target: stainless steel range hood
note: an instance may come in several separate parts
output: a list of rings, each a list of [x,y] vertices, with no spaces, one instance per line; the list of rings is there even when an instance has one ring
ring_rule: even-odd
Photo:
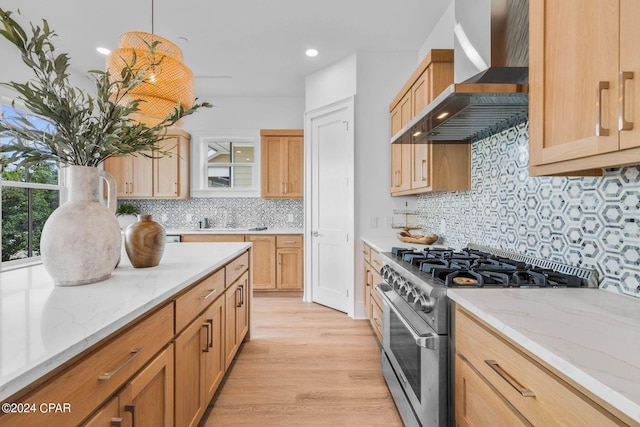
[[[391,143],[468,143],[501,131],[526,120],[528,116],[528,0],[455,0],[454,77],[455,82],[446,89],[391,139]]]

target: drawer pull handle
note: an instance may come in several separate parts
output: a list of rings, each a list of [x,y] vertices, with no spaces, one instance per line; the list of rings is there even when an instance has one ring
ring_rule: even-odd
[[[535,397],[535,393],[519,384],[514,378],[501,368],[497,362],[493,360],[485,360],[485,363],[491,367],[494,371],[508,383],[517,391],[524,397]]]
[[[619,74],[619,89],[620,93],[619,100],[619,114],[618,118],[619,124],[618,131],[633,130],[633,122],[627,121],[625,117],[626,111],[625,112],[626,102],[625,98],[626,96],[626,82],[634,78],[633,72],[627,72],[621,71]]]
[[[204,349],[201,350],[204,352],[209,352],[211,336],[212,334],[212,322],[207,321],[202,323],[202,326],[206,328],[207,332],[207,342],[205,345]]]
[[[284,243],[289,244],[293,244],[297,242],[293,240],[286,240],[288,241],[284,241]]]
[[[373,319],[376,325],[380,328],[382,328],[381,324],[380,323],[378,318],[376,317],[373,318]]]
[[[121,370],[137,357],[143,350],[143,348],[137,348],[132,350],[129,358],[121,364],[118,368],[113,371],[105,373],[99,376],[99,380],[110,380],[114,376],[118,374]]]
[[[237,268],[236,266],[234,270],[236,271],[243,270],[241,269],[245,268],[245,264],[241,264],[237,266]]]
[[[211,289],[206,295],[199,297],[199,299],[204,300],[208,299],[210,297],[217,292],[217,289]]]

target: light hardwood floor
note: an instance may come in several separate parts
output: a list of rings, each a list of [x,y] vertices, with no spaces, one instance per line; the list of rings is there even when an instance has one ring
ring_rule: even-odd
[[[257,292],[254,300],[252,340],[244,344],[224,384],[201,425],[206,427],[221,426],[294,426],[298,427],[317,426],[403,426],[383,378],[379,363],[380,355],[376,338],[367,321],[350,319],[347,315],[316,304],[302,302],[300,297],[283,297],[261,296]]]

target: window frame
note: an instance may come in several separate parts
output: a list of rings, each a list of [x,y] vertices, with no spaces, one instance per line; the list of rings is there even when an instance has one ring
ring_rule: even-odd
[[[58,163],[58,184],[35,183],[31,182],[11,181],[4,180],[0,174],[0,216],[2,205],[2,192],[4,188],[20,188],[58,191],[59,206],[63,204],[67,199],[67,193],[65,190],[65,169]],[[41,256],[34,256],[26,258],[8,261],[0,261],[0,267],[0,271],[6,271],[42,263]],[[29,112],[23,103],[6,96],[0,96],[0,116],[2,113],[2,107],[8,107],[31,116],[36,116]],[[0,243],[0,260],[2,259],[2,246]],[[0,220],[0,233],[2,230],[2,223]]]
[[[260,145],[260,136],[259,129],[235,130],[224,130],[206,130],[193,132],[192,136],[191,151],[192,164],[190,177],[191,197],[196,198],[217,198],[230,197],[234,198],[249,197],[260,197]],[[233,166],[252,166],[252,187],[240,188],[208,188],[208,146],[209,142],[228,142],[252,145],[254,150],[254,158],[252,163],[234,163]]]

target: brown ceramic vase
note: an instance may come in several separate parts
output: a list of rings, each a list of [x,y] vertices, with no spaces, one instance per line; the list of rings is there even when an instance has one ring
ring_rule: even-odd
[[[166,233],[164,228],[158,223],[152,220],[152,215],[138,215],[138,221],[128,226],[125,231],[125,248],[128,256],[133,267],[138,268],[152,267],[158,265],[162,257],[164,249]]]

